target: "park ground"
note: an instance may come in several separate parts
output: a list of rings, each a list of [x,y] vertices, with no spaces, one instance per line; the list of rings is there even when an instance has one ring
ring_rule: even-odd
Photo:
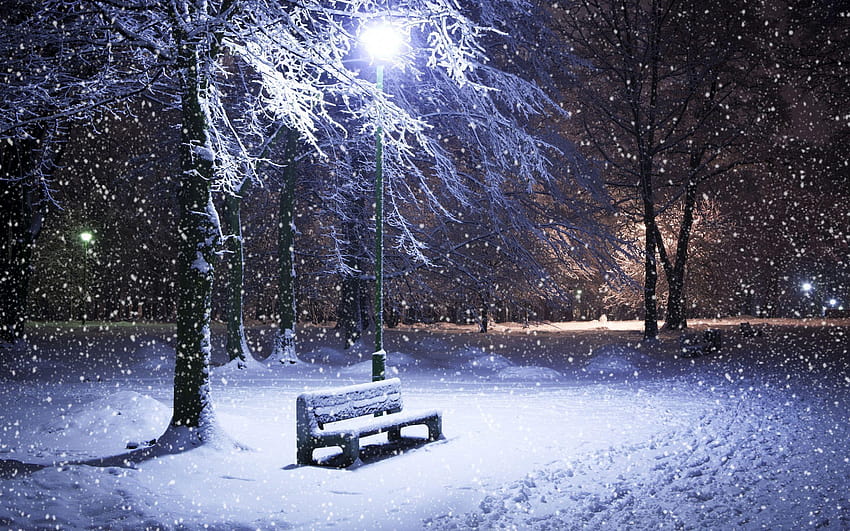
[[[412,439],[401,447],[387,447],[381,435],[365,440],[364,459],[350,469],[295,465],[295,397],[305,390],[370,380],[369,342],[344,352],[334,328],[307,326],[299,331],[299,364],[267,367],[260,361],[243,370],[224,364],[220,333],[214,333],[212,393],[220,424],[239,447],[216,444],[136,463],[121,463],[128,442],[150,440],[162,433],[170,417],[174,354],[172,325],[32,323],[28,344],[0,351],[0,527],[4,529],[388,529],[846,529],[850,528],[850,320],[748,320],[759,335],[742,334],[738,319],[692,322],[691,335],[711,327],[722,331],[721,351],[691,358],[682,356],[680,333],[663,333],[658,341],[642,342],[639,322],[499,324],[487,335],[465,326],[434,325],[387,330],[390,373],[401,377],[406,409],[442,409],[445,439],[427,445]],[[258,359],[268,355],[274,329],[253,325],[247,332]],[[413,426],[404,434],[422,438],[426,433]]]

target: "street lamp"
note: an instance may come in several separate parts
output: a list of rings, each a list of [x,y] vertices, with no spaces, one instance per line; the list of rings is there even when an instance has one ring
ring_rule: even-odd
[[[88,231],[82,231],[79,236],[84,245],[84,269],[83,288],[84,286],[83,295],[83,303],[82,324],[84,327],[86,323],[88,304],[88,252],[89,244],[93,238],[93,234]]]
[[[376,164],[375,169],[375,221],[376,225],[375,244],[375,350],[372,356],[372,381],[384,380],[386,365],[386,353],[383,347],[383,194],[383,138],[382,117],[379,109],[375,135]],[[368,26],[361,34],[360,39],[376,66],[376,89],[383,92],[383,77],[385,64],[398,54],[403,44],[403,38],[398,29],[385,22]]]
[[[809,281],[805,281],[801,284],[801,288],[803,292],[808,293],[813,289],[813,285]]]
[[[842,306],[837,298],[831,297],[826,301],[826,305],[822,307],[823,316],[828,317],[836,317],[840,315],[836,312],[843,310],[843,306]]]

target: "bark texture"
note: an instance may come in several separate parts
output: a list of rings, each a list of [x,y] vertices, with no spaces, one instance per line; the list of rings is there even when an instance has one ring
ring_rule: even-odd
[[[227,195],[224,202],[224,218],[227,230],[225,263],[227,268],[228,299],[227,304],[227,326],[226,349],[229,361],[236,361],[240,368],[245,368],[247,362],[251,355],[247,342],[244,327],[243,307],[244,275],[244,250],[241,223],[241,206],[243,195],[247,190],[249,181],[245,181],[235,195]]]
[[[215,423],[210,393],[210,328],[211,298],[214,274],[215,248],[220,238],[219,220],[213,203],[211,186],[214,178],[214,160],[209,138],[209,115],[204,105],[208,85],[197,46],[191,41],[184,41],[180,49],[182,139],[180,148],[181,170],[179,197],[179,229],[177,339],[174,385],[174,405],[171,426],[197,429],[196,438],[203,443]]]
[[[0,341],[14,343],[23,337],[25,323],[27,319],[26,307],[32,268],[31,260],[34,244],[41,230],[43,215],[40,188],[30,177],[38,164],[38,139],[32,138],[9,143],[4,141],[0,147]]]
[[[279,326],[270,360],[282,363],[294,363],[298,361],[296,350],[296,275],[294,253],[294,241],[295,233],[294,210],[295,189],[297,174],[296,157],[298,136],[294,131],[288,131],[286,138],[285,154],[286,162],[279,198],[279,224],[278,253],[279,259],[278,282],[279,293],[278,304]]]

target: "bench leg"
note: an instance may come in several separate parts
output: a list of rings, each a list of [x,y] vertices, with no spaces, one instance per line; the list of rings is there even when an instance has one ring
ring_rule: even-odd
[[[400,440],[401,438],[401,428],[396,427],[394,428],[390,428],[387,433],[388,435],[388,441],[392,442],[396,442]]]
[[[313,447],[308,445],[303,445],[299,444],[297,451],[297,464],[302,465],[313,465],[313,460],[312,456],[313,452]]]
[[[442,418],[438,416],[428,420],[426,423],[428,430],[429,434],[428,441],[434,441],[439,440],[442,436]]]
[[[359,459],[359,438],[355,435],[347,435],[344,439],[341,445],[344,465],[342,466],[349,466]]]

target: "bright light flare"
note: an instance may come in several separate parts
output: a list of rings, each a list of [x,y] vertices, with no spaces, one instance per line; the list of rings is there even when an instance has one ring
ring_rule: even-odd
[[[360,40],[373,59],[379,61],[389,61],[399,54],[404,44],[404,37],[398,28],[386,22],[379,22],[368,27],[361,33]]]
[[[89,243],[93,238],[93,237],[92,233],[88,231],[85,231],[79,234],[80,238],[84,243]]]
[[[803,282],[801,286],[802,291],[807,292],[811,291],[813,287],[811,283],[807,281],[805,282]]]

